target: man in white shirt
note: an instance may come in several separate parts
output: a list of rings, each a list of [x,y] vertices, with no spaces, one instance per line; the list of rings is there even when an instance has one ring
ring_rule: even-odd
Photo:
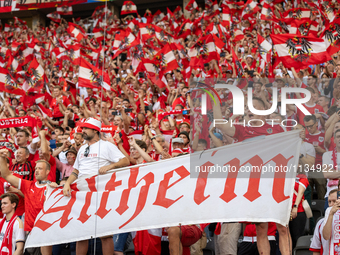
[[[107,141],[100,140],[101,121],[94,118],[90,118],[82,124],[83,134],[83,138],[88,142],[79,149],[76,160],[74,164],[74,170],[66,182],[63,191],[65,196],[70,196],[71,192],[70,186],[78,177],[85,176],[89,176],[98,174],[104,174],[108,171],[114,169],[124,167],[129,165],[129,161],[115,145]],[[103,255],[112,255],[114,251],[113,237],[111,235],[106,237],[101,237]],[[77,241],[76,250],[77,255],[86,255],[88,251],[88,240]]]
[[[5,216],[0,222],[0,230],[1,228],[0,237],[0,254],[17,255],[22,255],[24,250],[25,234],[23,224],[23,222],[16,216],[15,211],[19,201],[18,195],[11,193],[6,193],[1,196],[1,206],[2,212]]]

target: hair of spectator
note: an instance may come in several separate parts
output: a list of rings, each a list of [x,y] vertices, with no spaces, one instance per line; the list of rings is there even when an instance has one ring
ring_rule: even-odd
[[[330,98],[329,98],[325,96],[321,96],[318,98],[324,98],[328,104],[330,102]]]
[[[259,81],[256,82],[254,82],[254,86],[256,84],[260,84],[261,87],[264,85]]]
[[[340,129],[337,129],[334,133],[334,138],[339,131],[340,133]]]
[[[306,87],[308,88],[304,88],[309,91],[313,94],[315,93],[314,89],[310,87]]]
[[[27,147],[21,146],[23,147],[19,147],[25,150],[26,156],[30,154],[30,153]]]
[[[265,104],[263,100],[262,99],[257,97],[253,97],[252,99],[257,101],[260,102],[260,103],[265,109]]]
[[[64,128],[60,127],[62,126],[58,126],[54,128],[60,130],[63,135],[65,131]]]
[[[50,170],[51,168],[51,167],[50,163],[45,160],[39,160],[35,162],[38,163],[45,163],[46,169],[46,170]]]
[[[330,107],[327,112],[327,115],[331,116],[332,115],[335,113],[336,113],[337,106],[335,105],[334,105]]]
[[[176,107],[178,106],[182,108],[180,109],[184,109],[184,106],[180,104],[177,104]]]
[[[145,153],[147,150],[147,146],[145,142],[141,140],[136,140],[136,144],[142,149],[144,149]]]
[[[21,133],[19,132],[25,133],[25,137],[29,137],[29,135],[28,131],[24,129],[20,129],[17,133]]]
[[[332,194],[337,192],[338,190],[339,189],[334,189],[330,191],[328,196],[330,196]]]
[[[202,145],[207,146],[207,141],[204,139],[199,139],[198,142],[198,144],[204,144]]]
[[[19,202],[19,198],[16,194],[12,193],[5,193],[1,195],[0,198],[0,199],[4,199],[4,198],[8,197],[9,201],[10,199],[11,204],[15,203],[16,204],[15,209],[16,211]]]
[[[125,101],[129,103],[130,103],[129,99],[125,99],[127,98],[123,99],[123,103]]]
[[[307,121],[313,120],[314,122],[314,124],[317,120],[315,115],[313,114],[311,115],[306,115],[303,120],[305,121],[303,122],[309,122]]]
[[[163,142],[165,141],[165,137],[163,135],[159,134],[154,136],[156,138],[160,138],[162,143]]]
[[[62,90],[62,88],[58,85],[53,88],[55,89]]]

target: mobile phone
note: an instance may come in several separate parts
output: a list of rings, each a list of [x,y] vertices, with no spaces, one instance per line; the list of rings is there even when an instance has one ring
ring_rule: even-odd
[[[143,72],[139,72],[139,76],[140,78],[144,78],[144,73]]]
[[[132,108],[126,108],[125,110],[125,114],[127,112],[132,112]]]
[[[56,143],[56,147],[61,147],[63,144],[64,143]]]
[[[340,197],[340,191],[338,189],[337,194],[337,199],[339,199]]]
[[[119,137],[122,138],[122,134],[123,133],[119,132]]]
[[[117,77],[116,80],[117,83],[121,81],[121,78],[119,77]]]
[[[340,108],[336,108],[336,112],[337,114],[340,110]]]
[[[116,112],[112,112],[112,116],[113,115],[115,116],[119,114]]]

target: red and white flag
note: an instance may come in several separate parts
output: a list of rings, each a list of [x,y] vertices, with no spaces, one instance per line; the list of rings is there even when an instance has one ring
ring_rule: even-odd
[[[80,61],[80,48],[81,48],[80,44],[73,44],[75,45],[70,45],[67,50],[65,54],[67,54],[67,55],[70,59],[74,66],[75,65],[79,65]]]
[[[188,11],[191,12],[196,9],[197,10],[198,10],[198,6],[195,0],[190,0],[186,7],[184,8]]]
[[[94,36],[98,43],[99,43],[104,40],[104,32],[102,28],[94,28],[92,32],[94,35]]]
[[[47,17],[51,19],[52,21],[60,23],[59,22],[61,21],[61,17],[59,13],[55,12],[47,14]]]
[[[157,228],[159,229],[153,229],[137,231],[138,232],[132,232],[132,236],[135,249],[135,254],[140,254],[157,255],[161,254],[161,246],[162,228]]]
[[[289,10],[288,10],[283,13],[283,17],[286,18],[292,18],[297,19],[310,18],[311,16],[311,10],[306,8],[294,8]]]
[[[92,65],[82,58],[80,62],[79,71],[79,73],[78,86],[83,87],[96,88],[100,88],[101,86],[105,89],[108,90],[112,90],[110,84],[110,80],[109,76],[106,72],[102,72],[102,70]]]
[[[245,5],[242,11],[242,17],[243,19],[247,19],[252,16],[259,11],[260,11],[260,8],[259,8],[257,3],[256,2],[252,0],[248,0]]]
[[[260,18],[261,20],[265,20],[271,17],[271,12],[270,3],[269,5],[268,0],[265,0],[263,4],[263,6],[261,12]]]
[[[33,60],[30,64],[27,71],[27,75],[25,81],[23,85],[23,89],[26,91],[30,90],[33,91],[40,91],[44,86],[46,77],[45,76],[44,68],[41,66],[37,60],[38,59],[33,59]]]
[[[158,68],[164,73],[171,71],[172,71],[178,68],[178,64],[175,56],[172,50],[171,49],[169,44],[167,44],[154,56],[153,60],[157,68]]]
[[[121,15],[124,15],[134,13],[138,14],[137,11],[137,6],[131,1],[124,1],[121,11]]]
[[[69,34],[70,34],[77,39],[78,43],[79,42],[85,37],[79,29],[75,27],[73,23],[69,22],[68,25],[68,26],[67,30]]]
[[[222,10],[222,23],[221,21],[222,25],[224,25],[226,27],[230,27],[231,25],[231,13],[229,7],[224,7]]]
[[[64,5],[66,6],[58,7],[56,9],[57,13],[61,15],[73,15],[73,11],[72,6],[70,6]]]
[[[340,51],[340,33],[339,29],[340,25],[340,20],[338,19],[333,22],[327,25],[324,30],[322,34],[321,33],[321,38],[323,38],[325,42],[327,50],[327,52],[331,55]]]
[[[155,36],[155,25],[146,23],[140,23],[139,25],[140,37],[143,42],[148,41],[146,40],[150,39],[150,38]]]
[[[0,13],[12,12],[15,9],[16,5],[16,1],[14,0],[10,1],[6,0],[0,0]]]
[[[6,92],[12,94],[19,95],[23,95],[25,94],[25,90],[24,92],[21,87],[18,83],[12,76],[7,69],[0,67],[0,89],[2,92]]]
[[[272,48],[272,45],[264,38],[259,34],[258,33],[257,39],[260,49],[260,54],[264,61],[268,63],[270,60]]]
[[[130,48],[139,44],[140,43],[139,34],[136,38],[133,34],[133,33],[127,30],[128,31],[121,31],[121,33],[120,34],[116,34],[113,46],[113,50],[114,54],[113,59],[117,57],[120,53]]]
[[[318,64],[323,63],[331,59],[330,55],[328,54],[325,42],[323,39],[313,37],[301,36],[286,34],[277,34],[279,35],[270,34],[274,47],[275,53],[274,57],[276,57],[278,61],[282,61],[283,65],[287,68],[293,67],[297,70],[306,68],[310,65]]]

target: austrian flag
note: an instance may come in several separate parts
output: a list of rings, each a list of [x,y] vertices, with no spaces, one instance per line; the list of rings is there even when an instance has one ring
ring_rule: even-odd
[[[78,86],[82,87],[95,88],[100,88],[102,85],[104,89],[108,90],[112,90],[110,84],[110,79],[107,73],[102,71],[101,69],[97,68],[89,63],[84,59],[82,58],[80,62],[79,71],[79,73]]]
[[[185,8],[187,11],[191,12],[195,9],[198,10],[198,6],[195,0],[190,0],[190,1]]]
[[[330,55],[327,52],[325,41],[321,39],[313,37],[292,35],[288,34],[281,34],[277,35],[271,34],[271,38],[277,55],[278,61],[282,61],[283,65],[288,68],[293,67],[298,70],[306,68],[310,65],[318,64],[323,63],[331,59]]]
[[[131,1],[125,1],[123,4],[121,11],[121,15],[131,14],[132,13],[136,13],[137,15],[137,8],[135,4]]]
[[[79,29],[74,26],[73,27],[73,23],[69,22],[69,25],[67,29],[68,33],[73,35],[77,40],[79,43],[84,37],[84,36]]]

